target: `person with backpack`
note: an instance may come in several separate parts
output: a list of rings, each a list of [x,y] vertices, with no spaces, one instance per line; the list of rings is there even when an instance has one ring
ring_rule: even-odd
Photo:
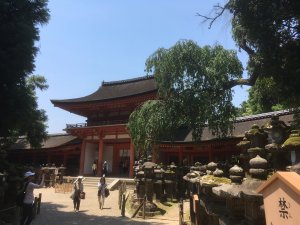
[[[71,197],[73,200],[74,210],[75,212],[79,212],[81,200],[82,199],[86,198],[81,196],[83,195],[81,194],[85,194],[84,190],[84,186],[82,182],[84,178],[82,177],[84,176],[78,176],[74,183],[73,189],[73,193],[72,193]]]
[[[41,188],[45,187],[44,186],[44,172],[42,175],[42,179],[39,185],[33,182],[35,178],[35,173],[31,172],[32,171],[27,171],[24,175],[24,187],[23,187],[25,194],[22,207],[22,214],[21,221],[20,225],[28,225],[32,222],[33,216],[34,193],[34,189]]]
[[[107,195],[107,191],[108,191],[105,177],[103,177],[105,176],[101,177],[99,182],[98,183],[98,195],[99,209],[103,209],[105,197],[109,196]]]

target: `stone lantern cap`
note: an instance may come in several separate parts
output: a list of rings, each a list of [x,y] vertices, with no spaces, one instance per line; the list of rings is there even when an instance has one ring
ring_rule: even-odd
[[[288,139],[283,143],[282,148],[288,150],[299,150],[300,144],[300,130],[293,130],[290,135]]]
[[[156,164],[152,162],[145,162],[142,166],[143,169],[153,169],[157,167],[157,164]]]

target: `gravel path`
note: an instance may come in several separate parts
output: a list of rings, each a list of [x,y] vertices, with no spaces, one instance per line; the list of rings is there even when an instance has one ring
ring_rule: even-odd
[[[178,225],[178,206],[176,205],[170,208],[164,216],[142,219],[132,219],[128,216],[122,217],[119,209],[118,208],[118,191],[111,191],[109,196],[105,201],[104,207],[101,211],[98,206],[97,195],[97,189],[89,187],[85,188],[86,195],[86,199],[81,201],[80,212],[74,212],[72,199],[70,199],[70,193],[62,194],[64,193],[55,193],[54,188],[35,189],[35,196],[42,192],[42,201],[40,213],[36,217],[32,223],[32,225],[79,225],[100,224],[123,225],[131,224],[134,225],[145,225],[150,224],[157,225],[168,224],[173,225]],[[185,205],[185,209],[189,206]]]

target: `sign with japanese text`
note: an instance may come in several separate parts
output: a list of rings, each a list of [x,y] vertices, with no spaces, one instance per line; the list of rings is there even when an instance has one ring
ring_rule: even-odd
[[[288,172],[280,174],[276,179],[271,179],[271,181],[266,181],[262,188],[258,188],[258,192],[263,194],[264,201],[264,205],[266,220],[266,225],[300,225],[300,193],[298,189],[300,184],[300,175],[285,178],[284,176],[289,176]],[[289,179],[291,178],[298,178],[296,179]]]

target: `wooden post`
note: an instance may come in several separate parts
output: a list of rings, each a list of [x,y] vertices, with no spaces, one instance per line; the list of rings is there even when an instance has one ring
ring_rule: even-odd
[[[145,202],[145,198],[144,198],[140,205],[138,207],[133,214],[131,218],[134,218]]]
[[[143,210],[143,219],[145,219],[145,208],[147,199],[146,198],[146,194],[144,197]]]
[[[183,211],[183,200],[181,197],[179,204],[179,225],[183,225],[184,224]]]
[[[195,216],[193,206],[194,206],[193,203],[193,195],[190,194],[190,211],[191,225],[195,225]]]
[[[118,200],[119,210],[121,210],[122,202],[122,195],[121,188],[122,190],[122,185],[119,186],[119,191],[118,192],[119,196]]]
[[[42,195],[43,194],[39,193],[38,203],[37,208],[37,214],[41,213],[40,212],[40,208]]]
[[[122,217],[125,217],[125,207],[126,205],[125,194],[122,194],[122,208],[121,213]]]
[[[200,213],[199,204],[199,200],[198,195],[194,195],[193,200],[193,206],[195,218],[195,224],[197,225],[201,225],[200,218]]]

